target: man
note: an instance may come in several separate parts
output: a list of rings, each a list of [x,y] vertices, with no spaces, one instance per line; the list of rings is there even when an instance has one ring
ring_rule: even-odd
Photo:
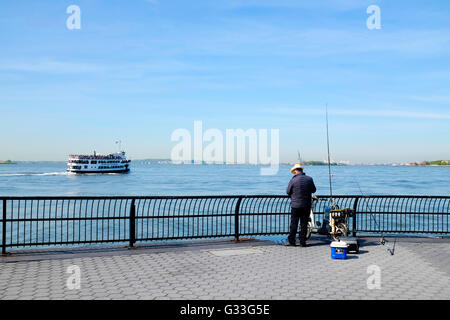
[[[290,231],[286,245],[289,246],[295,246],[296,242],[295,238],[298,227],[298,223],[300,219],[301,230],[299,234],[300,244],[302,247],[306,247],[306,240],[307,226],[311,209],[312,193],[316,193],[316,188],[313,179],[303,173],[303,168],[300,164],[296,164],[291,169],[291,171],[294,175],[289,183],[286,191],[291,200],[291,216]]]

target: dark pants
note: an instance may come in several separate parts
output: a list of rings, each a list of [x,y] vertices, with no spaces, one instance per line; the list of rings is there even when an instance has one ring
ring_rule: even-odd
[[[300,223],[301,229],[299,235],[300,243],[306,243],[306,240],[307,228],[310,212],[310,208],[291,208],[291,217],[290,232],[288,237],[288,241],[291,243],[295,243],[295,239],[298,227],[298,223],[300,219]]]

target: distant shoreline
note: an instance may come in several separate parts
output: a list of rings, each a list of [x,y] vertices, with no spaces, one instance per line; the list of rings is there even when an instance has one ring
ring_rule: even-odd
[[[404,163],[398,164],[398,163],[364,164],[335,163],[334,163],[330,165],[334,167],[339,166],[345,167],[360,166],[373,166],[396,167],[450,167],[450,164],[444,164]],[[137,163],[141,163],[149,165],[198,165],[200,164],[188,163],[183,163],[179,164],[171,163],[170,159],[136,159],[131,162]],[[0,161],[0,165],[3,164],[8,164],[31,163],[36,162],[59,163],[65,163],[68,161],[61,160],[57,161],[47,160],[26,160],[24,161]],[[268,166],[265,164],[250,164],[246,163],[242,164],[211,163],[205,163],[201,163],[201,165],[229,165],[234,166],[238,165],[257,166]],[[326,166],[329,164],[317,161],[313,161],[311,162],[305,162],[302,164],[306,167],[322,166]],[[280,163],[279,166],[291,166],[296,163]]]
[[[0,164],[16,164],[16,162],[10,161],[12,160],[2,161],[0,159]]]

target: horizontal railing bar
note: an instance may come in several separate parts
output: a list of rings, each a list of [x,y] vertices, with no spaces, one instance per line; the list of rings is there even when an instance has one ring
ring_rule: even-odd
[[[373,212],[367,211],[358,211],[358,214],[370,214],[377,215],[375,214],[389,215],[387,214],[394,215],[449,215],[450,213],[450,212],[399,212],[393,211],[389,212],[387,211],[383,212],[371,211]]]
[[[77,200],[107,200],[116,199],[120,200],[131,199],[227,199],[234,198],[232,199],[243,198],[249,199],[256,198],[288,198],[288,195],[215,195],[201,196],[196,196],[26,196],[22,197],[14,196],[0,196],[0,200]],[[399,198],[403,199],[408,198],[427,199],[431,198],[440,199],[450,199],[450,196],[412,195],[333,195],[333,198],[385,198],[389,199],[394,198]],[[330,196],[322,195],[316,195],[320,199],[330,198]]]
[[[136,220],[139,219],[161,219],[186,218],[197,218],[206,217],[210,218],[215,217],[230,217],[235,215],[233,214],[213,214],[197,215],[193,215],[188,214],[184,215],[167,215],[147,216],[136,216]]]
[[[207,198],[216,199],[221,199],[253,197],[284,198],[288,196],[280,195],[260,195],[256,196],[222,195],[213,195],[209,196],[26,196],[22,197],[12,196],[8,196],[4,197],[0,196],[0,199],[13,200],[108,200],[145,199],[203,199]]]
[[[235,237],[234,236],[234,234],[224,234],[220,235],[211,235],[195,236],[175,237],[168,237],[148,238],[136,238],[137,241],[150,241],[169,240],[173,240],[192,239],[211,238]]]
[[[9,222],[34,222],[53,221],[87,221],[108,220],[127,220],[130,218],[126,216],[116,217],[118,216],[106,216],[104,217],[100,216],[98,217],[80,217],[66,218],[62,217],[60,218],[8,218],[4,221]]]
[[[358,229],[358,232],[371,232],[371,233],[383,231],[381,232],[386,233],[411,233],[430,234],[449,234],[450,232],[450,231],[439,231],[421,230],[406,230],[408,231],[402,230],[393,230],[395,229],[389,230],[384,230],[370,229],[372,230],[366,229]]]
[[[54,242],[45,242],[33,243],[31,244],[26,242],[22,243],[18,243],[6,244],[6,247],[27,247],[34,246],[55,245],[59,245],[80,244],[84,244],[103,243],[122,242],[126,242],[129,240],[127,239],[116,239],[112,240],[111,239],[107,240],[103,240],[83,241],[74,241]]]
[[[276,232],[260,233],[241,233],[239,234],[245,236],[262,235],[276,235],[289,234],[289,232],[287,231],[283,232],[279,231],[281,232]]]

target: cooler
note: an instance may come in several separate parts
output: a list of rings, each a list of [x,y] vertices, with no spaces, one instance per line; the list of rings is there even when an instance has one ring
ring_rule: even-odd
[[[346,242],[342,241],[334,241],[330,244],[331,250],[331,258],[334,259],[345,259],[347,258],[347,254],[348,246]]]

